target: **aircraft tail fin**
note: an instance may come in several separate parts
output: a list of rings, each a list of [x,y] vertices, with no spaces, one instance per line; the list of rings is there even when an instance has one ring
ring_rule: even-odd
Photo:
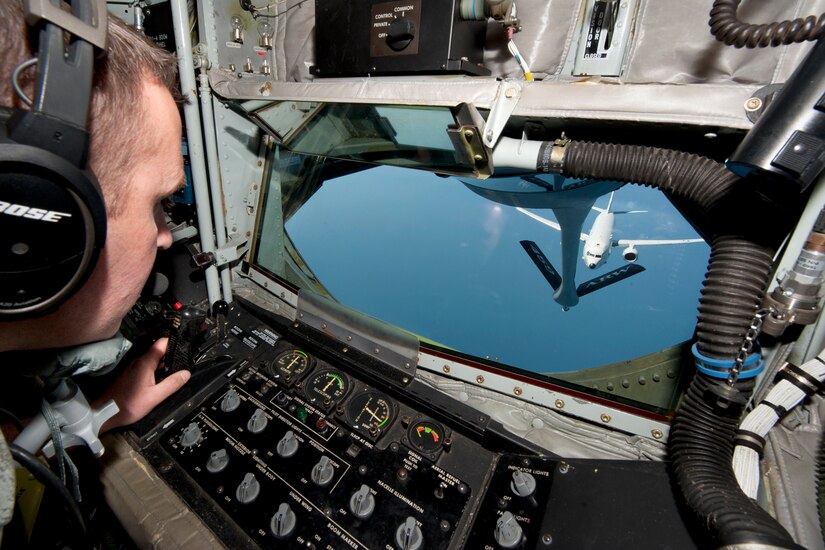
[[[523,239],[520,243],[541,273],[554,290],[558,290],[562,282],[561,276],[543,253],[535,242]]]
[[[643,266],[636,264],[628,264],[594,278],[581,284],[577,288],[577,295],[581,297],[633,276],[646,270]]]
[[[612,204],[614,199],[615,191],[611,192],[608,204],[606,208],[604,209],[594,206],[590,207],[594,210],[601,213],[626,214],[634,214],[647,213],[648,211],[637,210],[621,211],[612,211]]]
[[[594,205],[590,207],[591,209],[601,213],[620,213],[611,211],[613,200],[614,200],[615,190],[610,195],[607,207],[603,209]]]

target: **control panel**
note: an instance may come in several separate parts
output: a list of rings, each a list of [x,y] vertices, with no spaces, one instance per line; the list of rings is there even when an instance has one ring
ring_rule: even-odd
[[[194,383],[177,407],[164,409],[151,426],[134,434],[143,454],[165,480],[229,547],[394,549],[405,550],[440,548],[581,548],[609,546],[619,548],[696,547],[672,493],[665,464],[651,462],[567,460],[546,453],[508,433],[498,423],[416,381],[406,384],[382,378],[358,352],[324,344],[324,335],[297,324],[264,320],[238,305],[217,308],[193,325],[179,322],[175,356],[189,358]],[[623,499],[635,493],[640,499]]]
[[[472,496],[472,487],[482,480],[466,480],[436,464],[441,453],[470,451],[452,449],[468,443],[455,441],[440,423],[419,414],[380,391],[286,341],[280,341],[212,397],[162,439],[162,446],[259,545],[274,545],[285,540],[334,547],[372,548],[393,545],[400,548],[446,547]]]
[[[483,50],[486,37],[486,21],[464,20],[460,15],[460,3],[431,0],[357,0],[346,2],[334,0],[316,0],[315,5],[315,41],[316,63],[310,71],[318,77],[333,77],[357,75],[462,73],[476,75],[489,75],[490,71],[483,66]]]

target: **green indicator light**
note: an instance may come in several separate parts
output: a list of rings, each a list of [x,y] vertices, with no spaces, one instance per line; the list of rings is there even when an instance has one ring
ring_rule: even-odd
[[[307,418],[308,414],[307,410],[302,406],[298,406],[296,410],[296,416],[300,421],[304,421]]]
[[[422,432],[430,436],[434,442],[437,442],[441,439],[436,431],[429,427],[420,426],[415,429],[419,438],[421,438]]]

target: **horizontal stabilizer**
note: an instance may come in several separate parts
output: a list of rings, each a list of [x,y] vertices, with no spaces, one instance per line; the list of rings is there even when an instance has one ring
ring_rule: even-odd
[[[556,222],[547,219],[537,215],[523,208],[519,207],[515,209],[541,223],[558,231],[561,231],[561,226]],[[585,233],[580,233],[580,241],[586,241],[589,236]]]
[[[523,240],[519,242],[533,261],[539,270],[554,290],[558,290],[561,284],[562,280],[561,276],[542,252],[534,241]]]
[[[637,264],[628,264],[609,272],[594,278],[579,285],[577,289],[577,293],[579,297],[583,296],[601,289],[620,281],[642,272],[645,268]]]

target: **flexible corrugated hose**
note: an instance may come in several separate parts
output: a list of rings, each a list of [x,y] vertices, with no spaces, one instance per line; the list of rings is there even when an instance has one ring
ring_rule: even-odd
[[[702,355],[728,361],[735,358],[763,297],[771,271],[774,248],[762,242],[762,230],[757,230],[751,235],[739,230],[744,225],[756,225],[757,220],[742,224],[741,214],[724,212],[727,197],[748,184],[730,172],[721,163],[692,154],[651,147],[575,142],[566,144],[561,173],[570,177],[621,181],[655,187],[695,204],[713,220],[722,219],[714,226],[709,265],[700,300],[697,330],[697,346]],[[734,435],[745,405],[753,390],[753,380],[740,380],[731,387],[724,381],[697,372],[673,421],[669,444],[674,472],[687,503],[697,514],[720,545],[763,544],[783,548],[798,548],[786,530],[772,517],[739,489],[731,465]]]
[[[764,24],[751,24],[740,22],[737,16],[737,10],[741,0],[715,0],[711,10],[709,23],[712,35],[725,44],[741,48],[773,47],[816,40],[823,36],[823,31],[825,27],[825,14],[821,14],[818,18],[814,16]]]

